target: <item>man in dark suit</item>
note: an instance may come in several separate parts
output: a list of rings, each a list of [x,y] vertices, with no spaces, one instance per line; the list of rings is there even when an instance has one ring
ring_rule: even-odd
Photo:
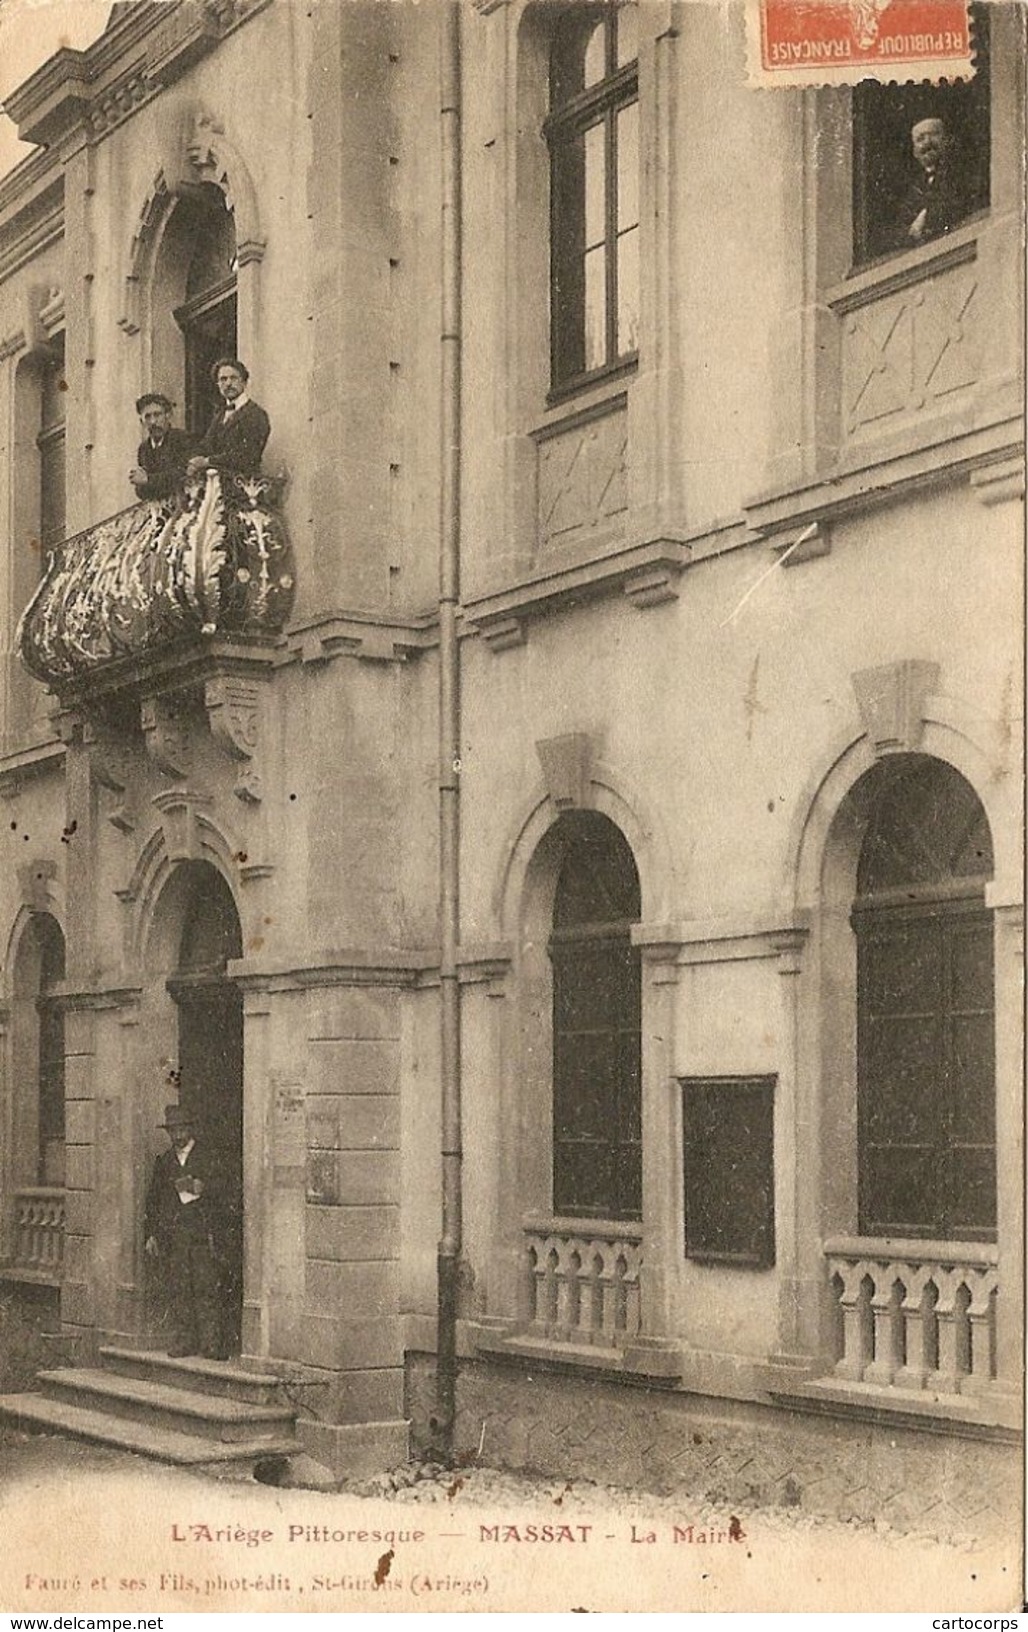
[[[921,120],[912,127],[911,136],[912,148],[918,171],[899,204],[895,240],[897,249],[913,248],[951,231],[963,221],[969,212],[968,189],[943,120],[934,117]]]
[[[238,359],[222,358],[213,367],[212,376],[224,406],[214,415],[190,466],[192,472],[197,473],[208,466],[249,476],[259,475],[262,455],[271,430],[269,417],[263,408],[249,397],[247,387],[250,373]]]
[[[168,1105],[163,1125],[173,1145],[156,1159],[146,1202],[144,1234],[146,1254],[156,1260],[163,1276],[174,1333],[168,1356],[202,1355],[214,1359],[228,1358],[223,1329],[219,1263],[224,1250],[222,1180],[215,1152],[205,1144],[195,1119],[177,1105]]]
[[[162,393],[150,392],[136,400],[136,409],[146,434],[137,451],[137,464],[128,475],[139,499],[163,499],[173,494],[182,484],[193,449],[193,438],[185,431],[171,426],[172,402]]]

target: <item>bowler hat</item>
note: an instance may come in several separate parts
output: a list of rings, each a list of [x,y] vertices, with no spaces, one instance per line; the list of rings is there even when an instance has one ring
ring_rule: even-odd
[[[188,1128],[195,1128],[197,1119],[177,1103],[165,1106],[165,1119],[159,1126],[170,1132]]]

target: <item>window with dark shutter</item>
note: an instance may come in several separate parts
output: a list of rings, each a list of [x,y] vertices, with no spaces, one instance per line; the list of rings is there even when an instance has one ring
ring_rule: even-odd
[[[983,893],[994,863],[985,813],[973,790],[955,770],[936,761],[917,759],[902,764],[878,799],[862,846],[852,921],[857,940],[858,1148],[859,1230],[862,1235],[957,1240],[992,1240],[996,1230],[993,930]]]
[[[641,975],[639,952],[631,945],[630,927],[640,916],[639,879],[630,848],[615,826],[602,815],[585,811],[561,817],[567,846],[557,885],[550,950],[553,972],[553,1209],[559,1214],[618,1220],[641,1217],[641,1100],[640,1077]]]
[[[684,1184],[686,1256],[692,1260],[761,1268],[774,1263],[773,1119],[775,1078],[767,1076],[680,1078],[683,1091]]]

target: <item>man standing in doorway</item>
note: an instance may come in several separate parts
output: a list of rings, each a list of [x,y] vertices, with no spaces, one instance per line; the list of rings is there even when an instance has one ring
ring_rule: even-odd
[[[195,1119],[178,1105],[168,1105],[163,1126],[173,1146],[156,1159],[147,1198],[145,1220],[145,1251],[156,1261],[162,1273],[173,1327],[173,1338],[167,1354],[173,1357],[201,1354],[212,1359],[228,1358],[224,1333],[219,1266],[224,1254],[221,1182],[215,1153],[205,1144]]]

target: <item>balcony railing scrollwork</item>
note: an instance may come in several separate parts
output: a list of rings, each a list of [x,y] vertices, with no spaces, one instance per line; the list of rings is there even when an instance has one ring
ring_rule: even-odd
[[[291,608],[294,586],[293,560],[280,508],[282,479],[210,470],[186,482],[179,497],[139,503],[74,536],[51,553],[45,575],[21,618],[17,640],[25,666],[38,679],[59,690],[117,661],[138,658],[176,644],[200,642],[218,636],[248,640],[269,638],[281,632]]]

